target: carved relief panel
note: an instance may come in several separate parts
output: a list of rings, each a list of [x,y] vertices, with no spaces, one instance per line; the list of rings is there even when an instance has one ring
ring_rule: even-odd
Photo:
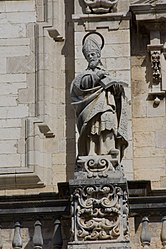
[[[154,51],[151,55],[151,59],[153,74],[153,83],[155,84],[159,84],[161,81],[161,68],[160,57],[160,53],[158,51]]]
[[[106,184],[101,186],[89,185],[83,187],[77,187],[74,192],[72,196],[72,232],[74,237],[73,240],[76,241],[82,241],[105,240],[128,241],[128,226],[127,219],[128,215],[127,194],[125,190],[120,187],[109,184]]]

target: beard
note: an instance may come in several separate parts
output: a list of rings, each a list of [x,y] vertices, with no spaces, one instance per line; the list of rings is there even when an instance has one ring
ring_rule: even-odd
[[[89,62],[89,68],[94,69],[98,66],[99,62],[98,60],[93,60]]]

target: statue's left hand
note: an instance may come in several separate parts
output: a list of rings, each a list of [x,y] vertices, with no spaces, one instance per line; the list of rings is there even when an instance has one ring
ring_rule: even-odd
[[[113,84],[110,90],[111,92],[114,96],[120,96],[125,94],[123,85],[118,83],[114,84]]]

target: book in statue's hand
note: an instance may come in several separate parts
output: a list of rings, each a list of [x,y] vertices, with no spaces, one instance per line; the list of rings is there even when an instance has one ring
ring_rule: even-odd
[[[128,86],[128,83],[127,83],[123,81],[116,80],[112,80],[110,77],[106,76],[106,77],[100,80],[100,82],[101,86],[105,89],[107,89],[112,86],[115,85]]]

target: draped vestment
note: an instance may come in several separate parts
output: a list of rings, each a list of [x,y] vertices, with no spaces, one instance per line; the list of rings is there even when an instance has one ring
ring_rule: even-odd
[[[124,150],[128,144],[126,136],[127,134],[127,123],[126,102],[126,98],[119,93],[115,93],[110,89],[105,90],[101,83],[100,79],[96,73],[99,69],[100,70],[104,71],[107,78],[107,73],[102,68],[97,67],[94,72],[91,68],[86,70],[77,76],[73,81],[71,85],[71,94],[72,104],[75,108],[77,119],[77,125],[79,133],[78,146],[78,154],[83,156],[88,155],[87,146],[88,137],[92,135],[96,135],[100,136],[104,131],[113,132],[115,139],[115,148],[120,149],[122,155]]]

